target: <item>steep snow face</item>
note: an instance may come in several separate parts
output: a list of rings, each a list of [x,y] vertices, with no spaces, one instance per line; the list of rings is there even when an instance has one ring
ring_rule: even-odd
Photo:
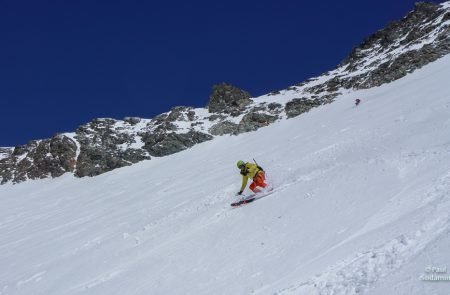
[[[182,152],[109,172],[94,178],[77,179],[67,175],[53,180],[28,181],[20,185],[0,185],[0,294],[56,294],[320,294],[448,294],[450,282],[427,282],[419,280],[428,267],[450,267],[448,248],[450,244],[450,132],[450,88],[447,84],[450,73],[450,55],[396,82],[373,89],[353,92],[340,96],[335,103],[314,109],[300,117],[275,123],[258,131],[237,136],[222,136]],[[240,177],[234,163],[240,159],[250,161],[254,157],[267,171],[269,180],[275,187],[275,193],[243,207],[232,210],[229,206],[240,186]],[[363,100],[357,108],[353,103],[355,97]]]

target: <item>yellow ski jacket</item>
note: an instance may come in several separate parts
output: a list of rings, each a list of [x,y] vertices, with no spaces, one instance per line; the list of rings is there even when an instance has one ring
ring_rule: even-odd
[[[256,164],[248,163],[246,163],[244,167],[244,168],[241,169],[242,181],[241,191],[243,191],[245,189],[248,182],[248,179],[253,179],[257,174],[257,173],[261,171]]]

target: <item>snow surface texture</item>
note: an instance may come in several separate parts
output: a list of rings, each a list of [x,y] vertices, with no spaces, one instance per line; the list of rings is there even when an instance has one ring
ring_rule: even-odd
[[[450,88],[447,83],[450,75],[450,55],[396,82],[376,88],[344,94],[333,103],[313,110],[297,118],[281,121],[255,132],[234,136],[223,136],[176,154],[143,162],[95,177],[78,179],[71,176],[0,186],[0,294],[40,294],[44,295],[85,294],[343,294],[449,294],[450,282],[424,282],[419,279],[427,267],[450,267],[450,160]],[[235,166],[237,159],[250,160],[254,157],[267,171],[276,192],[244,207],[233,209],[229,206],[240,186],[240,176]],[[353,106],[355,97],[363,100],[358,107]]]

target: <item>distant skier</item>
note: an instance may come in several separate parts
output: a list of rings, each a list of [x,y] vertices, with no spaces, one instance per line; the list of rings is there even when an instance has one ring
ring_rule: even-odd
[[[355,106],[358,106],[360,104],[361,100],[360,99],[356,99],[355,102]]]
[[[258,193],[262,191],[257,187],[266,188],[267,184],[265,181],[265,173],[262,167],[261,167],[256,164],[250,163],[246,163],[240,159],[237,163],[237,167],[240,169],[240,173],[242,176],[242,185],[238,195],[242,194],[247,185],[248,179],[252,179],[253,181],[249,187],[254,193]]]

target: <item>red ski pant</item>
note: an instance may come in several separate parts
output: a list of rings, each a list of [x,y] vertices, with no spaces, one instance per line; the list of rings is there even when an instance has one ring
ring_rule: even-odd
[[[253,179],[253,181],[249,187],[252,191],[256,193],[260,192],[260,190],[256,187],[260,187],[264,188],[268,185],[265,182],[265,175],[264,171],[261,171],[257,173],[257,174]]]

